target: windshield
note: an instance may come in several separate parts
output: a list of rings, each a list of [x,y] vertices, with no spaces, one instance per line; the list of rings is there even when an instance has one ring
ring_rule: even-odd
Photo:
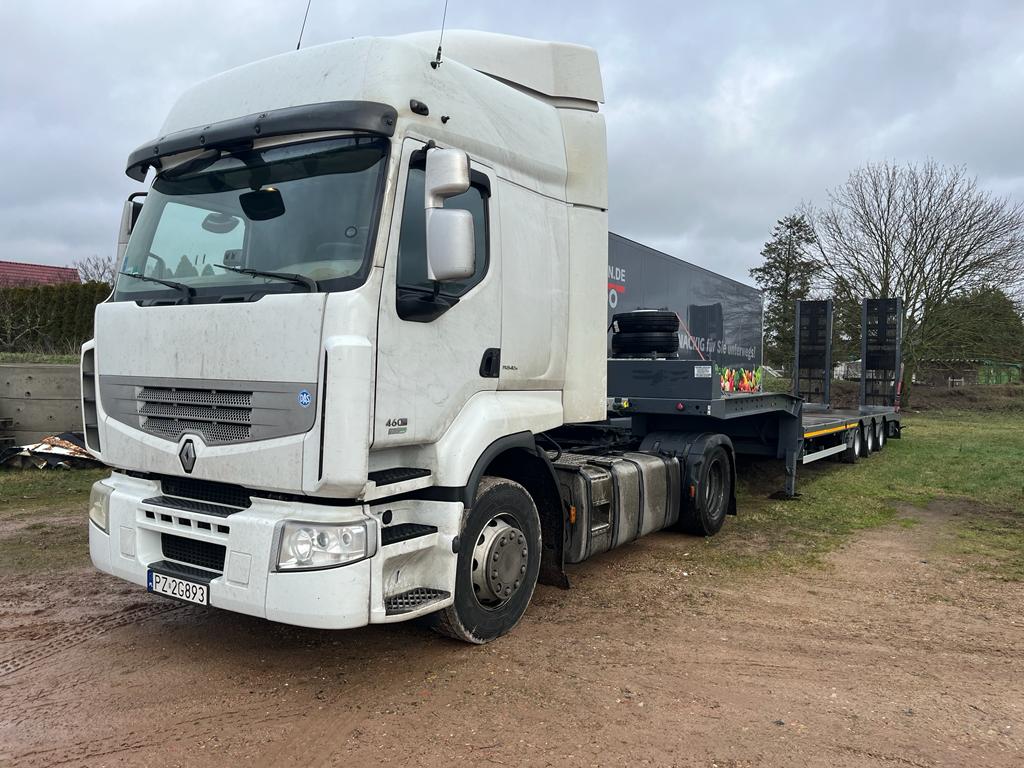
[[[113,299],[155,303],[238,301],[253,300],[267,293],[350,290],[362,284],[369,269],[380,200],[388,141],[377,137],[353,136],[253,150],[209,150],[156,177],[128,244]]]

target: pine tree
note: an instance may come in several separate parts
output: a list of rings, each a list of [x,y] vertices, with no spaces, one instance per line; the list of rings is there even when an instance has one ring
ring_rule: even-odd
[[[816,243],[815,233],[803,214],[793,214],[779,220],[774,227],[771,240],[766,242],[761,252],[764,264],[749,271],[763,292],[765,301],[764,326],[765,362],[790,370],[793,362],[795,309],[797,299],[808,299],[817,267],[811,257],[811,249]]]

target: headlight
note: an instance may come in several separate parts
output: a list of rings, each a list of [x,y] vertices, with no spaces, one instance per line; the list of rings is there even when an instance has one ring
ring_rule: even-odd
[[[93,484],[90,494],[89,509],[89,519],[94,524],[102,531],[107,532],[109,523],[109,499],[114,489],[100,482]]]
[[[299,570],[328,568],[356,562],[374,554],[376,543],[375,529],[364,522],[345,524],[329,524],[287,521],[282,526],[277,558],[277,570]]]

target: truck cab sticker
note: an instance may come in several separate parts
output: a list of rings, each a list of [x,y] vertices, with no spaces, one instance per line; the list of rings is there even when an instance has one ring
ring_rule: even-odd
[[[298,404],[303,408],[307,408],[311,405],[312,401],[312,397],[309,391],[305,389],[299,391],[297,398]]]
[[[406,417],[401,417],[397,418],[389,418],[384,425],[388,428],[388,435],[402,434],[406,433],[408,420]]]

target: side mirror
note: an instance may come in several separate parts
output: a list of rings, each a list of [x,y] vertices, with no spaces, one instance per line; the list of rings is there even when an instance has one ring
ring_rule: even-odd
[[[425,193],[427,268],[428,278],[439,282],[466,279],[475,273],[475,234],[472,213],[463,209],[443,209],[444,200],[466,192],[470,185],[469,155],[459,150],[447,149],[430,149],[427,155],[425,178]]]
[[[141,213],[143,206],[142,198],[146,196],[146,192],[132,193],[125,202],[123,208],[117,246],[116,264],[119,271],[130,236]]]

